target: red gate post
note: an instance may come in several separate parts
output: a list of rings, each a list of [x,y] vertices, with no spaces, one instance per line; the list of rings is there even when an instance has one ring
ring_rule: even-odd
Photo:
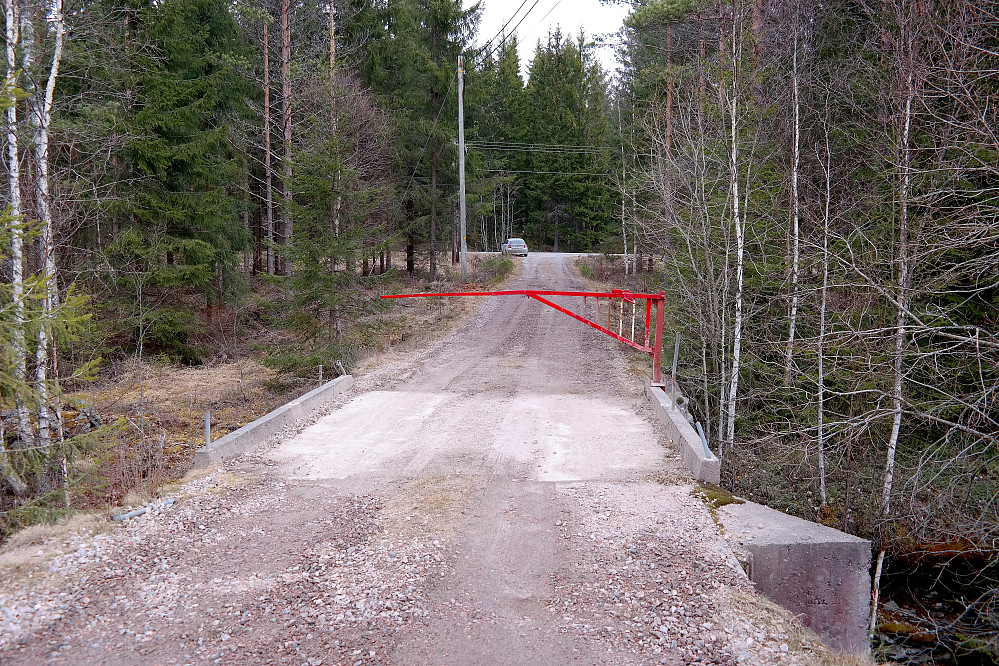
[[[663,341],[664,311],[664,304],[665,294],[660,292],[660,298],[656,300],[656,320],[655,341],[653,347],[653,383],[657,384],[661,383],[661,357]]]
[[[646,300],[645,316],[644,337],[644,346],[648,347],[649,343],[651,323],[651,300],[647,299]]]

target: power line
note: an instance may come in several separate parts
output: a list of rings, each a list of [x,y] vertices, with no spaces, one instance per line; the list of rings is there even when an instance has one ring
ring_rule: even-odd
[[[522,174],[555,175],[584,176],[593,176],[608,177],[613,174],[605,172],[573,172],[551,171],[518,170],[500,169],[486,169],[487,172]]]
[[[493,36],[483,44],[482,49],[484,50],[497,39],[497,37],[503,34],[505,29],[527,3],[530,0],[523,0],[518,8]],[[535,5],[536,5],[539,0],[535,0]]]
[[[563,0],[558,0],[539,22],[526,33],[525,38],[529,35],[543,23],[546,18],[560,5]]]
[[[449,88],[442,101],[442,104],[428,133],[427,140],[423,148],[419,157],[414,165],[414,170],[406,189],[404,192],[402,199],[404,201],[413,182],[421,162],[425,154],[444,109],[454,86],[455,80],[452,78]]]
[[[547,144],[477,141],[468,141],[465,145],[483,150],[518,152],[534,152],[564,154],[603,154],[604,151],[613,150],[612,146],[585,146],[561,144]]]
[[[535,2],[521,18],[511,31],[511,33],[516,34],[517,29],[530,14],[538,4],[541,0],[535,0]],[[483,61],[491,56],[495,53],[499,46],[497,43],[482,59]]]

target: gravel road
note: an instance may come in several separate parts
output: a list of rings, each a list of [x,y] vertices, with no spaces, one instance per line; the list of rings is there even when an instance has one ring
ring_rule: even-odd
[[[667,448],[619,344],[527,298],[486,298],[465,324],[439,342],[409,356],[384,361],[357,378],[356,389],[332,412],[270,447],[163,494],[178,501],[154,503],[149,513],[121,524],[86,524],[0,560],[0,664],[170,664],[174,663],[279,664],[810,664],[823,662],[822,646],[782,611],[757,597],[723,541],[707,508],[690,494],[693,487],[674,451]],[[565,255],[531,254],[506,288],[586,289]],[[580,299],[560,299],[560,303],[579,311]]]

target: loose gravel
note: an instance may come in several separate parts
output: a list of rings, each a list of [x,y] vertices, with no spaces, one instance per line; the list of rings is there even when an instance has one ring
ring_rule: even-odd
[[[708,508],[696,498],[675,452],[662,447],[663,438],[610,342],[519,299],[489,303],[454,335],[358,379],[354,393],[333,407],[376,392],[388,409],[419,400],[427,413],[408,425],[374,413],[360,431],[382,449],[383,462],[370,465],[372,450],[353,450],[349,426],[308,428],[318,417],[290,426],[264,448],[163,494],[144,514],[116,523],[92,520],[44,542],[0,555],[0,664],[321,664],[519,663],[807,665],[825,663],[822,645],[784,611],[758,597],[723,540]],[[531,256],[517,285],[569,289],[581,287],[563,258]],[[305,427],[314,440],[301,459],[285,460]],[[521,416],[515,424],[500,419],[517,408]]]

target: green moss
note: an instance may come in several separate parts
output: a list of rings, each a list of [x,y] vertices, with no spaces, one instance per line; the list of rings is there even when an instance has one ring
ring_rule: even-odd
[[[691,491],[691,495],[700,499],[711,509],[714,510],[730,504],[744,504],[744,500],[737,498],[723,488],[714,484],[708,483],[702,483],[698,487]]]

